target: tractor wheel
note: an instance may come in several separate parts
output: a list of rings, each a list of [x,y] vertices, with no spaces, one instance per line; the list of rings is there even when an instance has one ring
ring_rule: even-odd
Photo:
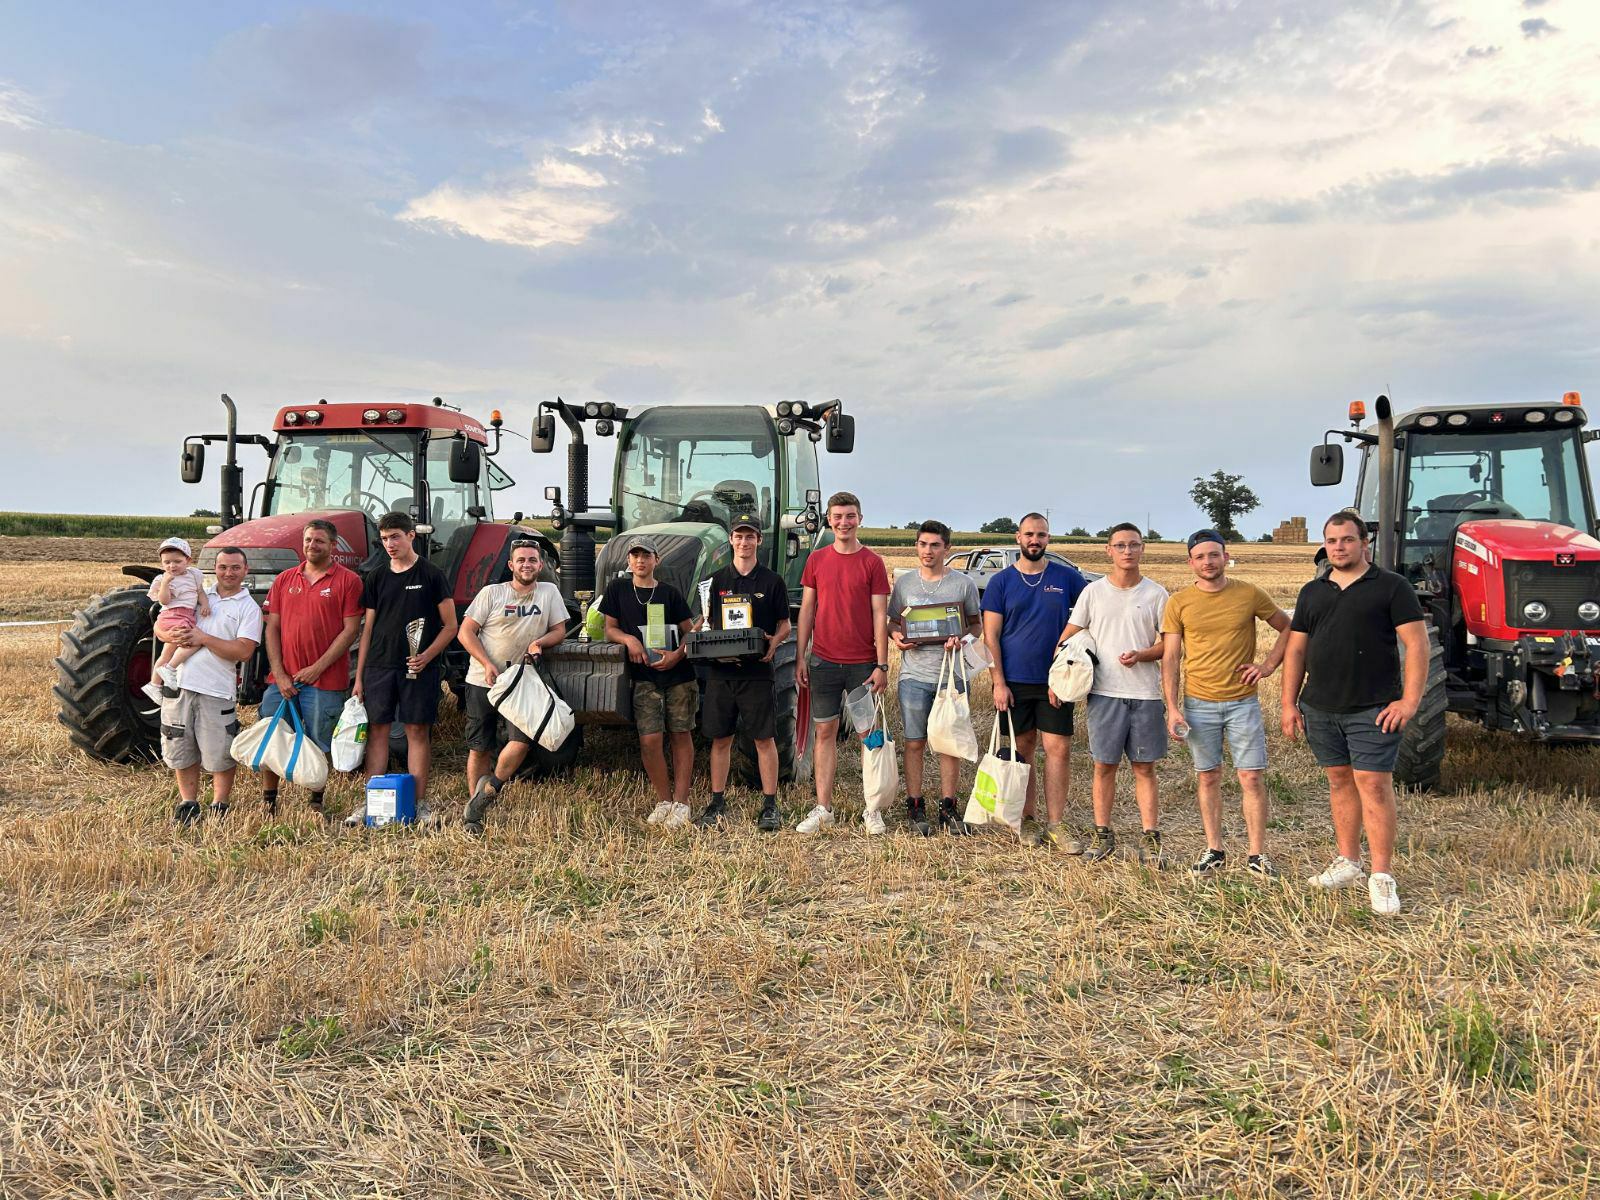
[[[810,716],[809,692],[802,693],[795,684],[796,638],[792,635],[778,647],[774,659],[774,694],[780,783],[806,782],[812,777],[812,746],[813,728]],[[760,777],[753,741],[741,732],[735,739],[733,750],[734,776],[749,786],[759,787]]]
[[[555,751],[549,751],[537,745],[533,745],[518,772],[518,778],[546,779],[569,773],[576,763],[581,753],[584,737],[584,726],[575,726],[565,742]]]
[[[75,614],[74,624],[61,635],[61,652],[55,663],[59,678],[52,690],[59,703],[58,719],[67,729],[72,742],[90,756],[109,762],[125,764],[151,761],[159,755],[160,711],[140,690],[149,682],[153,657],[153,606],[144,583],[98,595]]]
[[[1446,720],[1448,703],[1442,641],[1437,627],[1430,622],[1428,626],[1429,660],[1427,680],[1420,708],[1404,731],[1394,773],[1395,784],[1423,791],[1431,791],[1439,786],[1446,745]]]

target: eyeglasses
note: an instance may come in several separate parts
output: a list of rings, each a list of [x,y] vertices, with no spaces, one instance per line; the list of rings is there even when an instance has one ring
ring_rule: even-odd
[[[1135,542],[1131,543],[1113,543],[1108,546],[1111,550],[1119,552],[1130,552],[1143,548],[1143,542]]]

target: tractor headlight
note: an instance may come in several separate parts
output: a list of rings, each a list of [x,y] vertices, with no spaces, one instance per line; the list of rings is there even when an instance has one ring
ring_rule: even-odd
[[[291,411],[284,415],[284,422],[288,425],[298,425],[301,421],[301,414],[297,412]]]
[[[1532,600],[1525,604],[1523,610],[1523,616],[1530,623],[1534,625],[1542,625],[1548,620],[1550,613],[1548,606],[1543,602],[1538,600]]]
[[[384,416],[385,421],[391,424],[400,424],[405,418],[405,413],[403,409],[394,408],[385,411]]]
[[[1424,414],[1418,418],[1418,426],[1426,428],[1432,428],[1440,425],[1440,417],[1436,414]]]
[[[318,410],[309,410],[303,415],[306,423],[315,425],[321,423],[323,419],[323,414]]]
[[[381,413],[375,409],[368,409],[363,411],[362,416],[363,423],[377,423],[380,419]]]
[[[1446,418],[1448,426],[1455,427],[1459,427],[1466,426],[1470,420],[1470,416],[1465,413],[1452,413]]]
[[[778,432],[782,435],[787,436],[793,433],[795,429],[795,425],[792,419],[783,416],[777,423]]]
[[[1553,413],[1553,420],[1562,423],[1569,423],[1575,420],[1575,410],[1569,407],[1560,409]]]
[[[584,407],[584,414],[586,418],[591,419],[598,418],[601,414],[600,403],[591,401],[586,403]]]
[[[1582,602],[1577,607],[1577,616],[1587,625],[1593,625],[1600,621],[1600,603],[1591,600]]]
[[[1548,415],[1542,410],[1530,410],[1525,415],[1525,422],[1532,424],[1544,423]]]

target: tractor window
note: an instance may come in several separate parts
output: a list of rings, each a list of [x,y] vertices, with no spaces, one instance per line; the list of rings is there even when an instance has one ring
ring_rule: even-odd
[[[363,510],[375,521],[389,511],[407,511],[414,499],[413,463],[416,452],[416,436],[400,431],[380,433],[362,431],[315,434],[281,434],[270,474],[271,483],[265,513],[284,514],[342,508]]]
[[[478,485],[451,482],[449,475],[449,460],[453,437],[437,436],[428,439],[426,456],[426,473],[430,510],[422,519],[435,526],[431,539],[435,546],[442,548],[449,545],[452,535],[465,525],[473,523],[466,510],[477,503]]]
[[[783,512],[797,515],[806,508],[806,491],[811,490],[820,491],[816,446],[803,431],[782,438],[786,459],[787,493],[783,499]]]
[[[765,528],[772,528],[776,466],[771,425],[761,410],[730,409],[712,410],[685,407],[649,409],[632,423],[621,451],[619,508],[622,529],[673,521],[716,522],[726,527],[736,514],[754,511]]]

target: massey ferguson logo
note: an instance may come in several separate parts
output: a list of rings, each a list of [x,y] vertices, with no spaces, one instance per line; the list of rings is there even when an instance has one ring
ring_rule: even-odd
[[[1572,566],[1576,565],[1577,560],[1575,552],[1557,552],[1555,555],[1555,566]]]

